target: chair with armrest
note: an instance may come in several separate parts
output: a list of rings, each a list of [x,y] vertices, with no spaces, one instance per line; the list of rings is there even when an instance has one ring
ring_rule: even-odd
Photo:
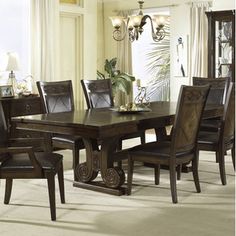
[[[225,152],[231,149],[231,152],[234,169],[235,169],[235,88],[233,84],[234,83],[230,83],[227,94],[224,106],[224,111],[223,116],[220,122],[219,128],[217,132],[209,130],[210,131],[200,131],[198,138],[198,150],[212,151],[216,152],[216,155],[219,163],[220,175],[222,184],[226,186],[225,163]]]
[[[47,179],[48,184],[49,200],[50,204],[51,220],[56,220],[55,188],[55,175],[58,174],[59,187],[60,191],[61,203],[65,203],[64,188],[63,166],[62,161],[62,155],[57,154],[53,153],[39,152],[34,152],[33,147],[28,147],[22,146],[21,139],[18,146],[16,138],[13,143],[8,139],[8,135],[6,123],[1,102],[0,105],[0,130],[1,134],[0,139],[0,179],[6,179],[4,203],[8,204],[10,200],[12,189],[13,179],[36,179],[43,178]],[[33,141],[30,138],[29,141]],[[33,142],[35,145],[35,140]],[[23,141],[26,143],[26,140]]]
[[[47,82],[37,81],[37,86],[43,105],[45,113],[52,113],[61,112],[74,111],[74,100],[73,95],[72,82],[69,80],[67,81]],[[73,168],[75,169],[79,161],[79,150],[84,148],[84,144],[82,139],[80,136],[60,135],[56,134],[52,134],[52,147],[62,149],[68,149],[72,150],[73,154]],[[74,173],[74,179],[76,176]]]
[[[112,87],[111,80],[109,79],[105,79],[101,80],[81,80],[81,82],[85,97],[88,109],[93,108],[98,108],[113,107],[114,105],[113,99],[112,96]],[[133,134],[126,135],[124,136],[120,139],[118,149],[121,150],[122,148],[122,141],[128,139],[140,137],[141,143],[144,144],[145,142],[145,131],[140,131]]]
[[[139,145],[128,150],[128,188],[127,193],[131,195],[134,161],[137,161],[145,163],[152,164],[154,167],[155,184],[159,185],[160,171],[160,165],[164,165],[169,166],[170,182],[172,201],[173,203],[177,203],[176,178],[176,167],[186,163],[192,162],[193,176],[195,185],[197,192],[201,192],[198,175],[198,161],[197,142],[197,138],[201,117],[209,90],[209,86],[182,86],[181,89],[177,105],[175,119],[172,130],[170,140],[163,140]]]

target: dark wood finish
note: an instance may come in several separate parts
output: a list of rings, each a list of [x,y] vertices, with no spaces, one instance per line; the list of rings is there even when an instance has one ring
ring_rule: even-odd
[[[81,80],[81,83],[86,101],[86,102],[88,109],[93,108],[100,108],[113,107],[114,105],[112,93],[112,87],[111,80],[109,79],[106,79],[102,80]]]
[[[111,80],[109,79],[105,79],[103,80],[81,80],[81,84],[83,89],[86,100],[87,106],[89,109],[94,108],[104,108],[113,107],[114,105],[112,93],[112,87]],[[143,144],[145,143],[145,131],[138,131],[138,132],[126,135],[123,136],[119,141],[118,146],[118,150],[122,150],[122,141],[125,140],[139,137],[142,145]]]
[[[169,166],[171,194],[173,203],[177,203],[176,176],[176,167],[187,163],[192,162],[192,168],[195,185],[197,192],[201,192],[198,175],[198,164],[197,141],[197,136],[202,115],[209,90],[209,86],[182,86],[180,93],[176,111],[176,115],[171,134],[170,141],[166,140],[148,143],[143,145],[139,145],[128,150],[129,161],[128,162],[128,188],[127,193],[131,195],[134,161],[149,163],[155,165],[155,183],[159,185],[160,165],[164,165]]]
[[[219,162],[220,175],[222,184],[226,185],[225,165],[224,156],[226,151],[231,149],[232,153],[232,158],[234,169],[235,167],[235,93],[233,84],[231,83],[228,91],[226,101],[224,107],[224,113],[222,118],[220,122],[219,131],[215,132],[209,131],[200,131],[198,139],[198,149],[201,150],[212,151],[216,152],[216,155]]]
[[[227,91],[230,83],[230,79],[229,77],[225,78],[211,78],[197,77],[193,77],[193,85],[196,86],[210,85],[210,90],[207,99],[206,104],[223,104],[225,103]]]
[[[69,79],[68,81],[48,82],[37,81],[38,90],[40,95],[45,113],[52,113],[72,111],[74,110],[74,101],[72,83]],[[51,143],[53,148],[68,149],[72,150],[73,156],[73,168],[74,170],[79,163],[79,151],[85,147],[83,141],[80,136],[62,135],[52,134]],[[75,174],[74,176],[75,180],[76,178]]]
[[[41,152],[35,153],[32,147],[24,147],[20,146],[12,147],[9,138],[8,140],[8,135],[6,122],[1,103],[0,104],[0,125],[1,129],[0,148],[0,179],[5,179],[6,181],[4,203],[8,204],[11,196],[13,179],[22,179],[43,178],[47,179],[48,183],[49,198],[51,215],[51,220],[56,220],[55,190],[55,175],[58,174],[59,186],[60,190],[61,202],[65,204],[64,189],[63,167],[62,162],[62,155],[49,153],[45,153]],[[17,144],[15,139],[14,144]]]
[[[2,105],[4,111],[5,117],[7,124],[8,130],[10,137],[15,138],[20,138],[18,137],[27,138],[35,138],[42,137],[42,135],[40,132],[36,132],[20,130],[16,130],[14,124],[12,124],[11,119],[12,117],[28,115],[41,114],[43,113],[42,105],[39,96],[29,96],[27,97],[22,97],[4,98],[0,98],[0,101]]]
[[[225,102],[228,89],[230,82],[230,78],[219,78],[217,79],[213,78],[193,77],[193,85],[201,86],[204,85],[210,85],[210,90],[207,99],[206,104],[210,104],[223,105]],[[220,121],[221,117],[210,119],[205,119],[201,121],[200,129],[202,130],[209,131],[213,130],[214,131],[218,131],[220,125]]]
[[[111,195],[115,193],[118,195],[123,194],[124,190],[120,186],[124,183],[123,179],[124,175],[122,170],[118,168],[114,169],[113,162],[115,161],[113,157],[115,150],[111,148],[117,145],[118,140],[121,136],[141,130],[164,127],[168,125],[172,125],[174,120],[176,108],[176,103],[164,102],[151,103],[152,112],[147,112],[135,114],[122,114],[112,111],[108,108],[93,109],[68,112],[36,115],[28,117],[22,117],[14,118],[14,121],[19,129],[38,130],[51,133],[55,133],[69,135],[78,135],[82,136],[86,146],[86,163],[81,163],[76,169],[76,173],[80,179],[84,180],[83,187],[92,188],[99,191],[102,189],[105,193],[111,189]],[[221,116],[223,112],[223,108],[221,106],[211,105],[204,111],[204,118]],[[97,189],[95,184],[91,184],[98,171],[101,171],[101,175],[103,180],[103,185],[100,185]],[[96,144],[96,140],[102,140],[100,151]],[[113,183],[111,188],[109,182],[113,181],[117,183],[115,188]],[[75,181],[73,185],[78,186],[81,182]],[[113,171],[114,172],[112,175],[109,174]],[[110,143],[113,145],[109,148]],[[122,154],[121,159],[125,156]]]
[[[230,44],[228,45],[232,47],[232,61],[230,62],[220,62],[219,65],[219,70],[222,70],[222,67],[226,66],[230,69],[231,73],[231,78],[234,83],[235,79],[235,10],[229,10],[225,11],[216,11],[206,12],[206,13],[208,20],[208,77],[210,78],[214,78],[219,77],[216,73],[216,64],[218,64],[218,61],[216,61],[216,55],[218,50],[219,54],[219,57],[222,57],[221,52],[222,46],[223,48],[225,44]],[[216,36],[217,38],[216,32],[218,29],[216,28],[216,24],[217,20],[219,23],[219,27],[222,27],[222,22],[232,22],[232,26],[230,30],[231,38],[224,40],[219,41],[217,46],[217,48],[215,44],[216,42]]]

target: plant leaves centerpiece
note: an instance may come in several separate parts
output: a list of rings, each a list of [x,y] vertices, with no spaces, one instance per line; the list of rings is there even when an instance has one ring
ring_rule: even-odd
[[[106,73],[107,74],[103,74],[102,72],[97,71],[97,79],[111,79],[113,96],[119,91],[121,91],[129,95],[132,90],[132,82],[135,81],[135,77],[126,73],[116,69],[117,62],[117,58],[113,58],[110,60],[106,59],[105,62],[104,69]]]

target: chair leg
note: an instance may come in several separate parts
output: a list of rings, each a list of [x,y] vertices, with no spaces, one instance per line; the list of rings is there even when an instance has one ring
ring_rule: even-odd
[[[122,168],[122,161],[118,161],[117,164],[117,168],[118,166],[121,170]]]
[[[131,195],[132,187],[133,171],[134,166],[134,162],[130,156],[128,159],[128,170],[127,185],[127,195]]]
[[[63,163],[61,163],[61,167],[58,172],[58,180],[60,193],[61,203],[65,203],[65,197],[64,182],[64,178],[63,167]]]
[[[177,167],[177,180],[180,180],[181,178],[182,168],[182,164],[179,164]]]
[[[73,166],[72,166],[74,173],[74,179],[76,182],[77,178],[75,174],[75,170],[77,166],[79,163],[80,151],[78,147],[78,144],[75,143],[72,151],[73,155]]]
[[[219,162],[220,176],[222,184],[222,185],[226,185],[226,179],[225,168],[225,164],[224,149],[223,151],[221,147],[220,150],[218,152],[219,158]]]
[[[49,201],[50,205],[51,219],[53,221],[57,220],[56,219],[56,213],[55,196],[55,177],[54,173],[46,173],[46,176],[48,184]]]
[[[144,130],[140,137],[141,144],[145,144],[146,143],[145,132]]]
[[[216,154],[216,163],[219,163],[219,153],[218,152],[214,153]]]
[[[235,171],[235,146],[234,144],[231,150],[232,160],[234,169]]]
[[[197,192],[198,193],[202,192],[201,191],[199,179],[198,170],[199,157],[199,153],[200,152],[196,153],[194,159],[192,161],[192,172],[195,185]]]
[[[122,149],[122,139],[121,138],[119,139],[116,149],[117,147],[117,151],[123,150]]]
[[[9,204],[10,199],[12,190],[12,187],[13,179],[9,178],[6,179],[5,191],[4,204]]]
[[[160,181],[160,165],[155,165],[154,169],[155,179],[155,185],[159,185]]]
[[[178,202],[177,197],[176,182],[176,168],[175,164],[171,164],[169,165],[170,179],[170,185],[171,189],[172,201],[173,203],[177,203]]]

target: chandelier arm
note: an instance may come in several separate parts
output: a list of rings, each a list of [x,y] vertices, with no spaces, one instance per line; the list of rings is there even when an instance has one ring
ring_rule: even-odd
[[[113,39],[117,41],[121,41],[125,39],[127,32],[127,31],[126,29],[123,35],[121,34],[121,30],[119,29],[115,29],[113,32]]]
[[[146,20],[149,19],[151,24],[152,37],[155,42],[157,42],[161,40],[165,37],[165,31],[163,27],[162,27],[156,30],[158,31],[155,34],[152,18],[148,15],[144,15],[141,21],[140,27],[142,30],[142,27],[146,24]]]

